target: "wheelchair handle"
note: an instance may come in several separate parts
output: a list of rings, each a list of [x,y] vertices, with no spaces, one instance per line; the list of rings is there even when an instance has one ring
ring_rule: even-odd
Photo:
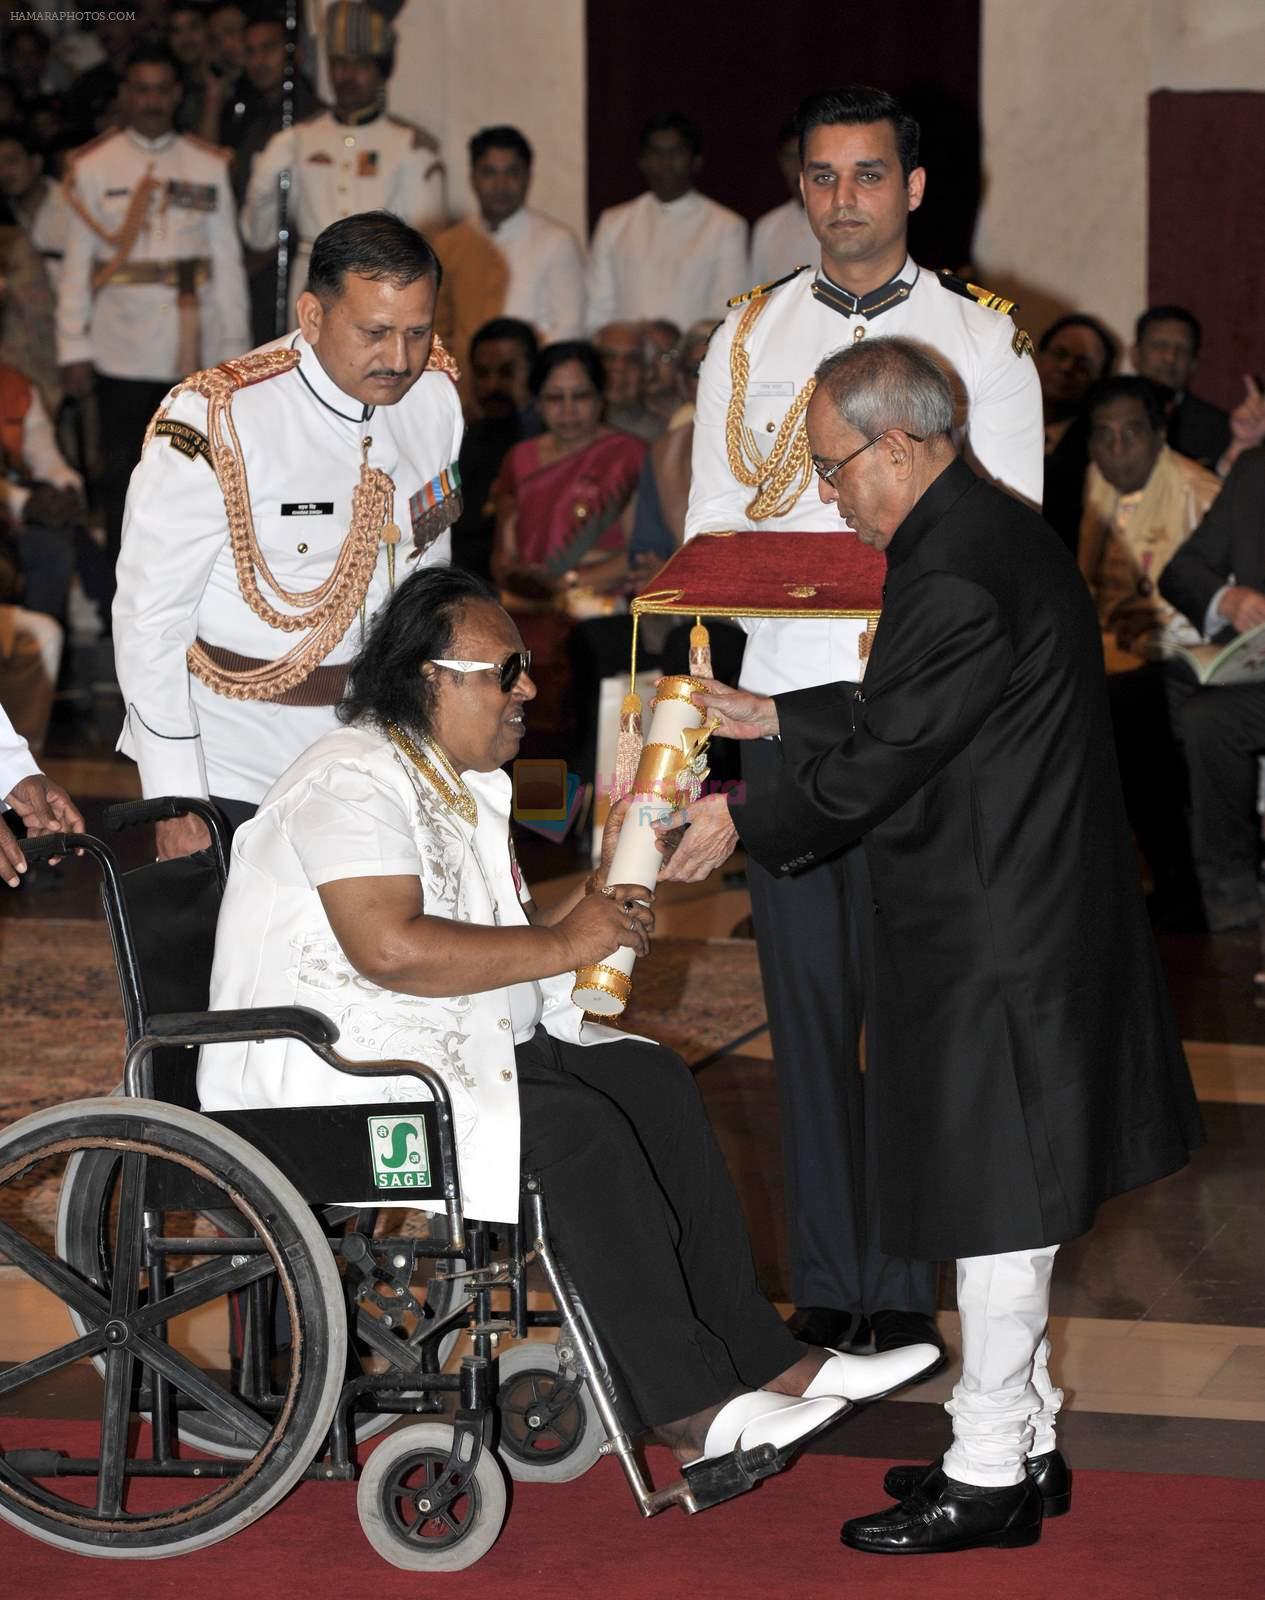
[[[72,854],[77,850],[83,850],[83,835],[52,834],[35,837],[25,837],[17,842],[28,864],[33,865],[55,858]]]
[[[198,816],[208,827],[222,887],[227,874],[223,816],[210,801],[200,797],[166,796],[140,800],[119,802],[106,808],[103,817],[105,827],[112,832],[190,814]]]

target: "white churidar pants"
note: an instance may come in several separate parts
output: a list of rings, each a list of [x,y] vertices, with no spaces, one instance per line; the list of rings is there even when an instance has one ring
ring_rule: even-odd
[[[953,1419],[953,1443],[944,1456],[943,1471],[953,1480],[984,1487],[1000,1487],[1023,1482],[1026,1457],[1055,1449],[1055,1422],[1064,1394],[1052,1385],[1048,1372],[1049,1342],[1046,1336],[1052,1268],[1057,1245],[1038,1249],[964,1258],[957,1261],[957,1295],[961,1326],[963,1371],[945,1408]]]

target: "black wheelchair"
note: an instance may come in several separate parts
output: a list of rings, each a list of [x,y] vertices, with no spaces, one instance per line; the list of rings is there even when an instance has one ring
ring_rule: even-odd
[[[633,1415],[575,1286],[551,1245],[540,1183],[525,1175],[519,1224],[492,1228],[463,1214],[450,1099],[442,1075],[421,1061],[353,1062],[336,1052],[337,1027],[317,1011],[296,1007],[217,1012],[207,1010],[215,921],[227,870],[219,814],[201,800],[169,799],[115,805],[105,821],[114,830],[191,812],[208,822],[213,845],[196,856],[120,872],[113,850],[91,835],[25,841],[27,859],[95,862],[121,991],[127,1045],[122,1082],[114,1094],[37,1111],[0,1132],[0,1259],[66,1308],[73,1336],[41,1354],[0,1368],[0,1405],[10,1414],[76,1365],[93,1364],[100,1378],[100,1423],[93,1455],[50,1447],[5,1448],[6,1419],[0,1413],[0,1517],[47,1544],[85,1556],[152,1560],[210,1546],[261,1517],[303,1479],[358,1481],[357,1512],[364,1535],[384,1559],[403,1570],[454,1571],[474,1564],[497,1540],[507,1513],[507,1480],[574,1480],[604,1455],[616,1456],[644,1517],[675,1505],[691,1514],[746,1490],[781,1466],[772,1445],[724,1458],[654,1490],[625,1420]],[[196,1106],[196,1052],[203,1043],[298,1038],[327,1064],[348,1075],[410,1074],[420,1084],[417,1102],[204,1114]],[[57,1192],[55,1239],[24,1222],[23,1197],[44,1184]],[[423,1214],[383,1209],[383,1202],[429,1202],[425,1230],[385,1233],[385,1221]],[[529,1305],[528,1274],[533,1265],[546,1290],[547,1309]],[[358,1463],[367,1443],[405,1417],[433,1419],[396,1428]],[[557,1329],[556,1344],[527,1338],[533,1326]],[[468,1341],[457,1371],[448,1371],[459,1340]]]

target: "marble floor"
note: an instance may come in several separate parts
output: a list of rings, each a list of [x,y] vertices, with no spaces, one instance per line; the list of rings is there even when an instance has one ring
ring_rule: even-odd
[[[1206,1123],[1209,1142],[1183,1173],[1106,1205],[1093,1232],[1060,1250],[1056,1267],[1051,1330],[1059,1379],[1067,1395],[1063,1436],[1074,1459],[1083,1466],[1265,1478],[1265,1016],[1251,982],[1260,954],[1254,933],[1162,939],[1161,952]],[[788,1296],[775,1073],[768,1028],[758,1022],[695,1065],[704,1096],[743,1197],[764,1288],[780,1303]],[[821,1448],[881,1457],[935,1455],[945,1443],[948,1423],[940,1407],[955,1378],[956,1361],[942,1374],[893,1403],[866,1409],[830,1435]],[[742,934],[750,910],[739,859],[706,885],[664,889],[658,906],[658,940],[725,941]],[[0,1268],[0,1365],[23,1358],[61,1312],[8,1268]],[[131,766],[108,758],[49,768],[79,795],[90,796],[90,822],[104,801],[134,793]],[[538,838],[526,840],[519,852],[540,902],[559,896],[584,868],[573,852]],[[0,917],[94,916],[95,894],[63,882],[54,913],[51,893],[0,896]],[[958,1341],[950,1270],[942,1273],[941,1325],[951,1352]]]

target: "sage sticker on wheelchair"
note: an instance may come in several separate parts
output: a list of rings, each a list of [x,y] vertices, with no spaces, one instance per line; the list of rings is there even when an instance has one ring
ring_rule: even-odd
[[[430,1167],[425,1123],[420,1116],[383,1117],[379,1115],[368,1119],[373,1177],[375,1186],[380,1189],[423,1188],[430,1186]]]

